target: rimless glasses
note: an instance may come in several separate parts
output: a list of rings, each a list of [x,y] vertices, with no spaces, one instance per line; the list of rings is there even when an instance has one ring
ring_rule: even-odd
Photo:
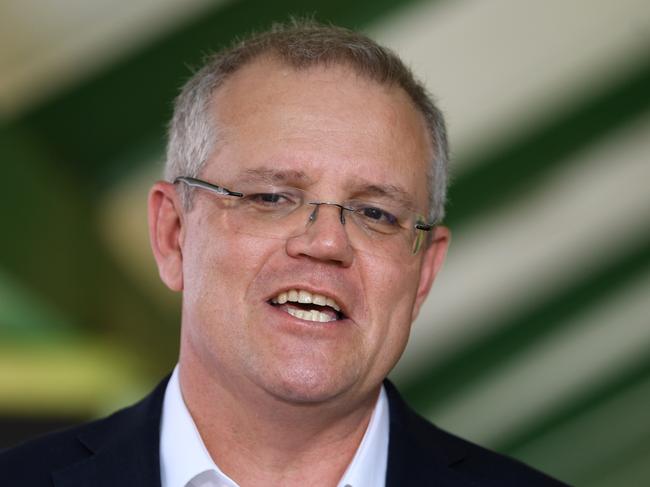
[[[196,178],[183,176],[175,179],[174,184],[182,183],[192,188],[198,188],[219,196],[217,203],[232,213],[231,227],[238,232],[262,237],[286,239],[302,234],[318,217],[321,206],[331,206],[339,209],[339,221],[346,228],[349,241],[354,249],[372,253],[396,257],[405,253],[416,254],[421,247],[426,235],[434,226],[436,222],[428,222],[419,214],[408,207],[392,200],[386,201],[381,197],[376,200],[349,199],[343,202],[320,201],[308,192],[298,188],[259,183],[242,184],[242,192],[229,190],[224,187]]]

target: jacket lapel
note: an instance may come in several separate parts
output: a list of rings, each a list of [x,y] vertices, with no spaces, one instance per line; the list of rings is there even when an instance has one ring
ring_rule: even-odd
[[[411,410],[401,397],[395,388],[388,380],[383,383],[388,394],[390,422],[388,463],[386,478],[386,487],[410,486],[451,486],[458,487],[476,485],[461,472],[454,469],[453,465],[465,457],[465,451],[445,440],[445,436],[434,426]]]
[[[114,487],[160,487],[159,437],[163,399],[168,377],[141,402],[92,425],[79,435],[78,440],[88,449],[88,457],[65,468],[51,473],[55,487]],[[453,444],[448,443],[440,431],[410,409],[390,382],[384,381],[389,401],[390,426],[388,464],[386,478],[386,487],[399,487],[408,485],[463,486],[474,485],[462,473],[452,468],[453,464],[463,459],[466,453]]]
[[[164,379],[152,393],[139,403],[92,425],[78,436],[78,440],[89,450],[89,457],[51,474],[55,487],[79,487],[83,486],[104,487],[114,486],[135,487],[160,487],[159,439],[163,397],[168,379]]]

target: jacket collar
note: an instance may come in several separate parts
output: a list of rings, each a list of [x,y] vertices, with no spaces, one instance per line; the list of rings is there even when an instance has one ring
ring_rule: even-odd
[[[466,475],[452,467],[461,461],[468,455],[462,443],[451,440],[448,434],[437,428],[413,411],[404,401],[392,383],[386,380],[384,384],[389,399],[390,421],[388,464],[386,479],[386,487],[394,487],[406,485],[420,485],[453,486],[457,487],[475,485]]]
[[[53,472],[52,477],[55,487],[80,487],[90,485],[98,487],[111,487],[117,485],[127,487],[160,487],[160,460],[159,456],[160,424],[164,394],[169,377],[167,377],[144,400],[87,427],[77,437],[88,451],[88,457],[63,469]],[[383,382],[388,395],[390,423],[388,462],[385,487],[395,487],[405,485],[429,485],[434,481],[437,486],[468,486],[473,485],[463,474],[453,469],[453,465],[463,460],[467,455],[461,443],[450,441],[447,434],[441,431],[411,410],[391,383],[387,380]]]
[[[88,457],[63,469],[53,472],[52,479],[56,487],[78,487],[92,485],[98,487],[121,486],[160,487],[159,436],[163,397],[168,379],[167,377],[157,386],[155,390],[142,401],[133,406],[120,411],[105,419],[94,423],[80,433],[77,438],[89,451]]]

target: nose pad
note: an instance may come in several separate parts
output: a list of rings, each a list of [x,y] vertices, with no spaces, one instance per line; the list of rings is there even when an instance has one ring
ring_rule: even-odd
[[[318,212],[321,205],[326,205],[338,207],[340,211],[339,219],[341,224],[345,225],[346,221],[345,216],[345,210],[349,209],[337,203],[327,202],[313,202],[308,204],[314,205],[314,209],[311,213],[309,217],[309,223],[315,222],[318,216]]]
[[[353,251],[345,223],[344,211],[346,208],[338,204],[332,203],[322,203],[311,203],[314,207],[307,220],[307,228],[302,232],[292,237],[287,240],[287,252],[292,256],[304,255],[316,259],[326,261],[334,261],[344,266],[349,266],[353,259]],[[319,215],[321,205],[336,206],[339,210],[339,220],[340,228],[331,215],[321,215],[321,220],[317,220]]]

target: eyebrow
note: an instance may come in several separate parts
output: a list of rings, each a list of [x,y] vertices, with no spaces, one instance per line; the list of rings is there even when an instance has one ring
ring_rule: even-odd
[[[398,203],[408,207],[413,207],[414,201],[410,194],[400,186],[392,184],[380,184],[368,182],[364,180],[360,180],[353,186],[355,195],[364,196],[372,196],[386,198],[396,201]]]
[[[304,171],[298,170],[263,168],[254,168],[243,171],[242,175],[249,180],[271,183],[290,183],[299,182],[305,184],[310,184],[313,180]]]
[[[357,197],[378,197],[392,200],[399,204],[408,207],[413,207],[415,203],[411,195],[403,187],[393,184],[383,184],[371,182],[363,178],[357,178],[351,185],[352,192]],[[300,183],[301,185],[308,186],[314,183],[314,179],[308,175],[305,171],[300,170],[259,167],[244,170],[241,175],[247,179],[253,181],[274,184],[293,184]]]

